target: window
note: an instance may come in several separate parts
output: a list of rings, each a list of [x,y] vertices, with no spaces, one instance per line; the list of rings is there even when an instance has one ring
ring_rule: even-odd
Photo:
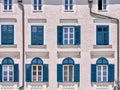
[[[73,0],[65,0],[65,10],[73,10]]]
[[[4,10],[12,10],[12,0],[4,0]]]
[[[13,65],[3,65],[3,81],[13,81],[15,79],[13,78],[14,76],[13,72],[14,74]]]
[[[34,10],[41,10],[42,8],[42,0],[34,0]]]
[[[107,0],[98,0],[98,10],[106,10],[107,8]]]
[[[32,77],[33,81],[42,81],[42,66],[38,65],[33,65],[32,68]]]
[[[97,43],[96,41],[97,45],[109,45],[109,26],[107,25],[97,25],[97,38],[96,36],[97,40],[96,39]]]
[[[43,36],[44,38],[43,31],[43,26],[31,26],[31,44],[34,45],[43,45]]]
[[[114,77],[115,73],[114,70],[115,72],[114,68],[114,64],[109,64],[108,60],[106,58],[102,57],[100,57],[96,62],[96,64],[91,64],[91,82],[114,82]]]
[[[14,25],[2,25],[1,28],[1,37],[2,41],[1,39],[1,44],[5,44],[6,46],[6,44],[11,45],[9,44],[14,44]]]
[[[80,26],[57,26],[57,44],[60,45],[79,45],[80,43]]]
[[[49,77],[48,79],[49,75],[48,66],[48,64],[44,64],[41,58],[37,57],[33,58],[33,60],[31,62],[31,64],[26,64],[26,82],[48,82]]]
[[[108,66],[106,65],[97,65],[97,81],[99,82],[103,82],[101,81],[105,82],[109,80],[107,80],[108,78]]]
[[[74,27],[64,27],[64,38],[63,43],[66,44],[74,44]]]
[[[64,59],[62,63],[63,64],[57,64],[57,82],[79,82],[80,80],[79,76],[80,78],[80,65],[79,64],[75,64],[73,59],[69,57],[68,57]]]
[[[64,65],[64,81],[67,82],[72,82],[73,80],[73,66],[71,65]]]

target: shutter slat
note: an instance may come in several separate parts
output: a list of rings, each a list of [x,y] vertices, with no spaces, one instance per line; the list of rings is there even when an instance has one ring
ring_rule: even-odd
[[[57,43],[58,45],[62,45],[63,43],[63,26],[57,26]]]
[[[16,64],[14,66],[14,82],[19,82],[19,66],[20,65]]]
[[[62,64],[57,64],[57,82],[62,82],[63,80],[63,71]]]
[[[96,64],[91,64],[91,82],[96,82]]]
[[[80,82],[80,65],[79,64],[75,64],[74,67],[74,82]]]
[[[49,77],[48,64],[44,64],[43,67],[43,82],[48,82]]]
[[[108,82],[114,82],[114,64],[109,64],[108,67]]]
[[[80,26],[75,26],[75,45],[79,45],[80,43]]]
[[[31,73],[32,75],[31,70],[31,64],[26,64],[26,82],[31,82]]]

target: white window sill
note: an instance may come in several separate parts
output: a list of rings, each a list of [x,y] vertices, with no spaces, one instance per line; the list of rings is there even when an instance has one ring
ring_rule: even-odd
[[[75,12],[72,10],[66,10],[63,12]]]
[[[11,45],[0,45],[0,48],[17,48],[17,45],[15,44]]]
[[[33,14],[34,13],[44,12],[42,10],[33,10]]]
[[[61,48],[80,48],[80,45],[59,45],[56,47]]]
[[[26,82],[26,86],[28,87],[29,85],[32,86],[38,86],[38,87],[42,85],[46,85],[48,88],[48,82]]]
[[[100,87],[104,86],[107,86],[112,85],[113,87],[114,83],[115,82],[92,82],[91,85],[94,86],[102,86]]]
[[[13,12],[13,10],[3,10],[3,12]]]
[[[15,85],[19,86],[19,83],[17,82],[0,82],[0,85],[5,86],[9,86],[7,85],[11,86]]]
[[[108,12],[108,10],[98,10],[98,12]]]
[[[80,87],[80,82],[58,82],[58,87],[61,88],[59,87],[70,89],[71,87],[74,88],[77,86],[78,87]]]
[[[112,48],[112,45],[93,45],[93,48],[96,49],[103,49]]]
[[[38,48],[42,49],[43,47],[43,49],[48,47],[46,46],[48,45],[28,45],[28,48],[37,48],[38,50]]]

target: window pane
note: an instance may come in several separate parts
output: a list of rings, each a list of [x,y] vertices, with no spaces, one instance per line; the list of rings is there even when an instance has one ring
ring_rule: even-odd
[[[33,66],[33,70],[36,70],[36,66]]]
[[[68,38],[68,34],[64,34],[64,38]]]
[[[101,80],[101,77],[98,77],[98,82],[102,81]]]
[[[107,5],[106,0],[103,0],[103,9],[107,9],[106,8]]]
[[[65,0],[65,4],[68,4],[68,0]]]
[[[38,70],[41,70],[43,68],[40,66],[38,66]]]
[[[36,75],[36,72],[33,72],[33,75]]]
[[[97,44],[100,45],[102,44],[102,27],[98,26],[100,27],[97,27]]]
[[[73,0],[70,0],[70,4],[73,4]]]
[[[70,40],[70,44],[73,44],[73,40]]]
[[[42,39],[43,41],[43,31],[41,26],[38,26],[38,33],[37,31],[38,42],[37,40],[38,45],[42,45],[43,43]]]
[[[69,66],[69,81],[72,81],[73,75],[73,66]]]
[[[103,66],[103,70],[107,70],[107,66]]]
[[[68,69],[67,66],[64,66],[64,81],[67,81],[68,73],[67,74]]]
[[[102,10],[102,0],[98,0],[98,10]]]

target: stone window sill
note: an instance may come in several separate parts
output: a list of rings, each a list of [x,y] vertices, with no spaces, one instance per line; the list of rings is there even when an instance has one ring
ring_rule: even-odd
[[[0,45],[0,48],[17,48],[17,45],[15,44],[13,45]]]
[[[56,47],[61,48],[80,48],[80,45],[59,45]]]
[[[47,45],[28,45],[28,48],[37,48],[38,50],[38,48],[42,49],[47,48]]]
[[[93,48],[96,49],[101,49],[112,48],[112,45],[93,45]]]

